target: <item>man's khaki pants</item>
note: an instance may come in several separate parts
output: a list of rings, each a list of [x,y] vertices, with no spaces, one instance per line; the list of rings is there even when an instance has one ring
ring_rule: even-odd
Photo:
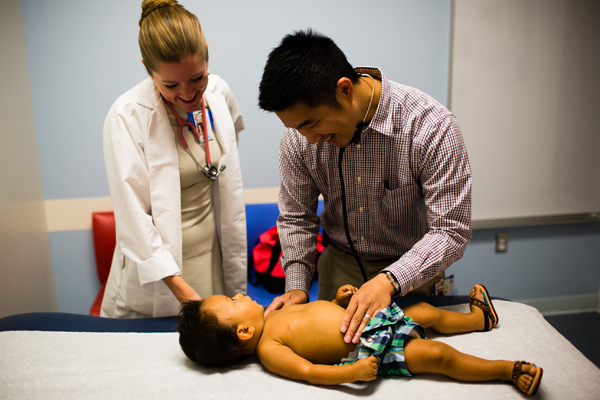
[[[353,255],[346,253],[329,244],[319,258],[318,265],[318,271],[319,287],[318,296],[319,300],[325,300],[330,301],[334,299],[339,287],[346,284],[350,284],[358,288],[362,286],[364,282],[360,268]],[[442,272],[423,285],[409,292],[404,296],[430,296],[430,288],[440,281],[444,279],[446,273]],[[361,260],[369,281],[394,261],[387,261],[373,262]]]

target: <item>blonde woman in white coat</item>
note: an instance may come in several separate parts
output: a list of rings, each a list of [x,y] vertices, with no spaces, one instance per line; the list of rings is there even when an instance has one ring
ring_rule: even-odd
[[[143,0],[139,42],[144,64],[150,77],[119,97],[109,111],[104,128],[104,154],[116,221],[117,243],[102,305],[101,316],[119,318],[161,317],[177,314],[181,303],[190,300],[198,300],[214,294],[233,295],[246,292],[246,228],[242,181],[237,145],[238,134],[245,126],[235,97],[225,81],[208,71],[208,50],[198,19],[173,0]],[[183,142],[178,135],[178,122],[175,112],[185,121],[188,114],[201,109],[206,108],[202,113],[209,122],[213,138],[208,140],[211,163],[220,172],[214,183],[200,168],[208,163],[203,143],[198,143],[187,126],[182,128]]]

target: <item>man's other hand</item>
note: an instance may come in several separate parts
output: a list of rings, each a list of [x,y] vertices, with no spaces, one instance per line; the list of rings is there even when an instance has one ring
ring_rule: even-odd
[[[265,319],[271,312],[279,309],[285,307],[295,304],[300,304],[307,303],[308,297],[306,293],[302,290],[298,289],[294,289],[280,296],[276,297],[264,312]]]

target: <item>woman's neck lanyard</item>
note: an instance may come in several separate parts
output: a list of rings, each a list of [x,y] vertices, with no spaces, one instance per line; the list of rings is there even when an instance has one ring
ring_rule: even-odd
[[[200,123],[202,127],[204,139],[204,147],[201,142],[201,138],[194,124],[189,121],[184,121],[178,114],[170,102],[165,99],[164,100],[171,110],[177,119],[179,140],[187,152],[196,164],[198,168],[202,171],[207,178],[214,182],[219,175],[221,171],[225,169],[225,165],[222,165],[220,169],[219,169],[211,163],[210,154],[210,150],[208,142],[208,132],[206,112],[204,99],[202,96],[201,100],[202,122]],[[189,148],[189,146],[183,135],[182,130],[185,125],[191,130],[199,146],[204,150],[206,156],[207,166],[202,167]]]

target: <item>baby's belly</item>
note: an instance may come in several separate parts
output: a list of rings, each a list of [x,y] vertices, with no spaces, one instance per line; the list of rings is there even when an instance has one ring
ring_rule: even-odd
[[[356,344],[346,344],[343,339],[344,334],[340,330],[340,325],[343,312],[339,315],[332,315],[329,313],[313,320],[311,324],[298,324],[295,338],[304,338],[301,340],[294,340],[294,345],[290,347],[299,355],[313,363],[322,364],[334,364],[339,362],[355,349]]]
[[[288,347],[301,357],[315,364],[334,364],[338,363],[356,348],[356,344],[346,344],[343,339],[344,334],[339,330],[345,311],[344,309],[330,302],[322,301],[315,301],[310,303],[292,306],[273,312],[265,322],[264,332],[268,332],[269,337]]]
[[[352,343],[350,344],[346,344],[339,346],[333,346],[326,348],[318,348],[317,346],[305,349],[299,349],[295,352],[301,356],[314,364],[326,364],[330,365],[340,363],[342,359],[347,358],[350,353],[355,349],[357,345]]]

